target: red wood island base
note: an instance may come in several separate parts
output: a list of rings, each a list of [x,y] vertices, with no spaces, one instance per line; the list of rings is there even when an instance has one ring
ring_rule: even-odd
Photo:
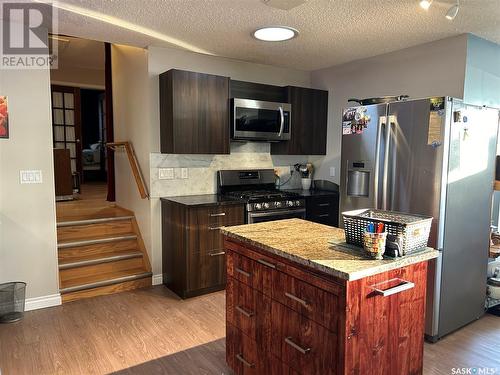
[[[429,248],[422,255],[398,261],[377,261],[367,260],[332,249],[326,238],[332,238],[333,231],[338,238],[341,230],[299,220],[284,220],[300,227],[295,229],[306,238],[311,234],[301,226],[313,225],[314,229],[331,232],[329,236],[311,239],[312,244],[292,244],[296,239],[287,237],[282,239],[293,245],[276,245],[270,233],[281,233],[276,223],[271,231],[259,235],[269,237],[258,241],[259,234],[248,232],[249,228],[264,229],[266,223],[224,229],[227,265],[226,314],[227,324],[226,361],[236,374],[360,374],[401,375],[422,374],[427,261],[438,254]],[[316,258],[322,240],[330,257]],[[341,265],[348,264],[358,270],[343,274]],[[306,252],[312,250],[316,253],[308,260],[301,257],[300,251]],[[283,256],[277,251],[282,247]]]

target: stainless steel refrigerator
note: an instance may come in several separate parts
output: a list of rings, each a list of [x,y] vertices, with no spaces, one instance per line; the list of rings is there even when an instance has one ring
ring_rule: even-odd
[[[426,336],[429,341],[434,341],[478,318],[484,313],[492,195],[499,116],[498,110],[465,104],[460,100],[447,97],[438,97],[348,108],[344,109],[342,121],[341,212],[365,207],[427,215],[434,217],[429,244],[440,251],[440,257],[430,265],[427,297]]]

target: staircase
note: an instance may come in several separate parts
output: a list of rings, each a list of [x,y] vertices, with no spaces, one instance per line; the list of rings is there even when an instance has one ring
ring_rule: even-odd
[[[82,215],[78,217],[69,217],[58,219],[57,228],[60,290],[63,302],[67,302],[90,297],[150,286],[152,278],[151,268],[145,247],[135,218],[132,212],[118,207],[107,207],[106,209],[90,215]]]

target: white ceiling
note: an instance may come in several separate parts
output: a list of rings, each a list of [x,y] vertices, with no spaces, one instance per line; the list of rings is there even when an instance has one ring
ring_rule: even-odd
[[[112,16],[163,34],[178,41],[212,54],[248,61],[307,70],[313,70],[372,56],[468,32],[472,33],[500,44],[500,0],[460,0],[460,14],[451,22],[443,17],[455,0],[439,1],[435,0],[430,10],[426,12],[419,7],[417,0],[311,0],[290,10],[282,10],[269,7],[259,0],[63,0],[62,4],[66,3]],[[144,47],[149,45],[162,46],[173,46],[167,42],[84,16],[60,10],[59,15],[59,33],[98,40]],[[286,25],[298,29],[300,34],[297,38],[281,43],[269,43],[257,41],[250,34],[258,27],[267,25]]]

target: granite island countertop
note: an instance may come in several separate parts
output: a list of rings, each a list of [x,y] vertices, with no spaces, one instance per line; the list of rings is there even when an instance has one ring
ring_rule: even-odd
[[[299,219],[282,220],[221,228],[221,232],[228,237],[242,242],[299,264],[307,266],[335,277],[351,281],[425,261],[438,257],[439,252],[431,248],[427,248],[417,253],[398,258],[385,258],[381,260],[374,260],[367,257],[363,254],[362,249],[346,244],[343,230],[341,229]]]

